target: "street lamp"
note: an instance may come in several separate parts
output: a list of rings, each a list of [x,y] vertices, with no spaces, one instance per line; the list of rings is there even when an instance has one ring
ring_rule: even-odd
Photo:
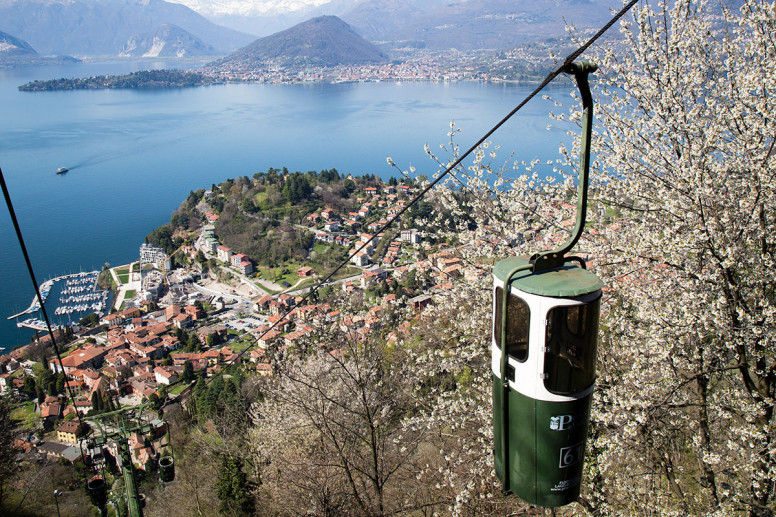
[[[55,488],[54,493],[54,498],[57,510],[57,516],[60,517],[60,513],[58,501],[58,497],[62,495],[62,492]]]

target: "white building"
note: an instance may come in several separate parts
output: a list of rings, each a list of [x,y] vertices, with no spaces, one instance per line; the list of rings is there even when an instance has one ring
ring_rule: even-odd
[[[370,262],[369,255],[362,251],[357,254],[351,259],[354,265],[361,267],[368,265]]]
[[[165,252],[160,248],[145,243],[140,246],[140,260],[142,264],[153,264],[158,268],[162,268],[169,272],[171,265],[170,260]]]
[[[400,236],[400,240],[404,242],[408,242],[414,244],[420,244],[420,235],[416,229],[410,229],[408,230],[402,230]]]
[[[233,254],[232,250],[228,246],[218,245],[217,248],[217,259],[228,264],[231,262],[231,258]]]

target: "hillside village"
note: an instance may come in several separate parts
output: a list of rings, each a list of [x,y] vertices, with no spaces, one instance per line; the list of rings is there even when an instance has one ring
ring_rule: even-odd
[[[188,225],[198,227],[172,254],[145,242],[140,248],[138,265],[109,270],[117,286],[116,309],[100,317],[96,327],[74,326],[74,339],[65,344],[61,367],[52,355],[48,335],[0,357],[0,386],[4,393],[29,399],[28,439],[17,439],[19,448],[77,461],[81,455],[79,443],[90,431],[74,422],[76,413],[87,417],[120,406],[150,403],[162,413],[181,406],[185,409],[195,381],[237,371],[247,375],[272,376],[277,361],[293,353],[303,353],[311,346],[330,347],[317,337],[323,332],[340,332],[358,341],[375,332],[382,332],[382,314],[406,308],[411,316],[395,332],[406,330],[413,315],[433,301],[435,293],[450,290],[459,278],[483,277],[485,270],[465,263],[449,243],[428,243],[426,232],[405,218],[399,231],[375,234],[388,220],[405,208],[415,189],[411,184],[385,184],[378,180],[377,185],[364,187],[352,193],[357,209],[345,211],[327,207],[300,215],[301,229],[313,236],[311,250],[321,246],[343,248],[356,269],[309,296],[310,284],[319,281],[323,272],[302,264],[292,275],[299,279],[294,285],[261,279],[248,255],[221,243],[214,225],[220,219],[215,198],[224,195],[212,190],[202,192],[200,221]],[[154,445],[139,437],[132,452],[138,468],[143,468],[153,454]],[[344,309],[344,302],[359,292],[365,299],[362,310]],[[172,269],[171,254],[183,267]],[[60,348],[65,334],[59,330],[56,337]],[[74,405],[67,394],[70,389],[75,397]]]

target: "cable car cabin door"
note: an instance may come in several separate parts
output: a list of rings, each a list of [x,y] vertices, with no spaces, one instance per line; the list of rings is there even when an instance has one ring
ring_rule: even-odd
[[[506,379],[508,388],[501,381],[501,342],[503,286],[497,279],[494,291],[494,322],[492,338],[492,359],[495,461],[497,475],[504,483],[504,490],[515,494],[525,501],[539,506],[554,507],[568,504],[577,499],[580,490],[584,451],[595,372],[596,349],[601,291],[565,298],[542,296],[521,291],[512,286],[507,301],[506,347],[507,352]]]

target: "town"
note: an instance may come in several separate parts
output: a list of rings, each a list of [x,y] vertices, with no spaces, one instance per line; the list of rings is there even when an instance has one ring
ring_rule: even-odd
[[[0,358],[0,389],[24,403],[16,414],[23,417],[26,433],[15,443],[20,451],[78,462],[94,430],[78,422],[116,408],[148,404],[161,415],[176,408],[186,409],[196,380],[237,372],[243,375],[273,376],[278,360],[312,346],[327,348],[333,354],[342,353],[320,336],[334,330],[358,342],[383,329],[382,315],[403,308],[407,322],[388,335],[408,329],[410,319],[432,301],[436,293],[452,290],[457,279],[485,276],[483,269],[465,263],[450,242],[436,242],[428,228],[416,226],[411,218],[402,220],[401,229],[376,233],[405,208],[417,189],[413,183],[374,181],[352,192],[353,210],[326,207],[301,215],[298,229],[311,237],[310,256],[338,251],[352,258],[344,273],[317,287],[326,273],[303,263],[282,277],[271,278],[240,249],[231,249],[220,241],[216,230],[224,187],[203,191],[195,209],[201,218],[198,229],[171,253],[149,243],[142,243],[136,263],[104,269],[101,275],[115,287],[113,310],[84,317],[78,324],[55,330],[54,336],[62,353],[61,364],[52,352],[50,335],[42,335]],[[143,470],[158,453],[165,430],[162,419],[152,418],[147,421],[154,431],[145,436],[136,435],[130,449],[136,467]],[[360,309],[344,308],[344,302],[357,294],[367,301]],[[112,455],[119,454],[113,443]],[[282,177],[289,183],[290,173]]]
[[[320,67],[310,66],[290,66],[269,61],[258,67],[254,64],[242,66],[234,63],[209,65],[198,71],[211,80],[233,82],[283,83],[300,83],[323,82],[332,83],[359,82],[470,81],[498,82],[524,80],[540,80],[555,64],[550,55],[550,46],[540,43],[533,43],[528,46],[521,46],[499,52],[488,51],[450,52],[438,52],[415,50],[399,53],[399,58],[385,64],[359,65],[344,65]]]

